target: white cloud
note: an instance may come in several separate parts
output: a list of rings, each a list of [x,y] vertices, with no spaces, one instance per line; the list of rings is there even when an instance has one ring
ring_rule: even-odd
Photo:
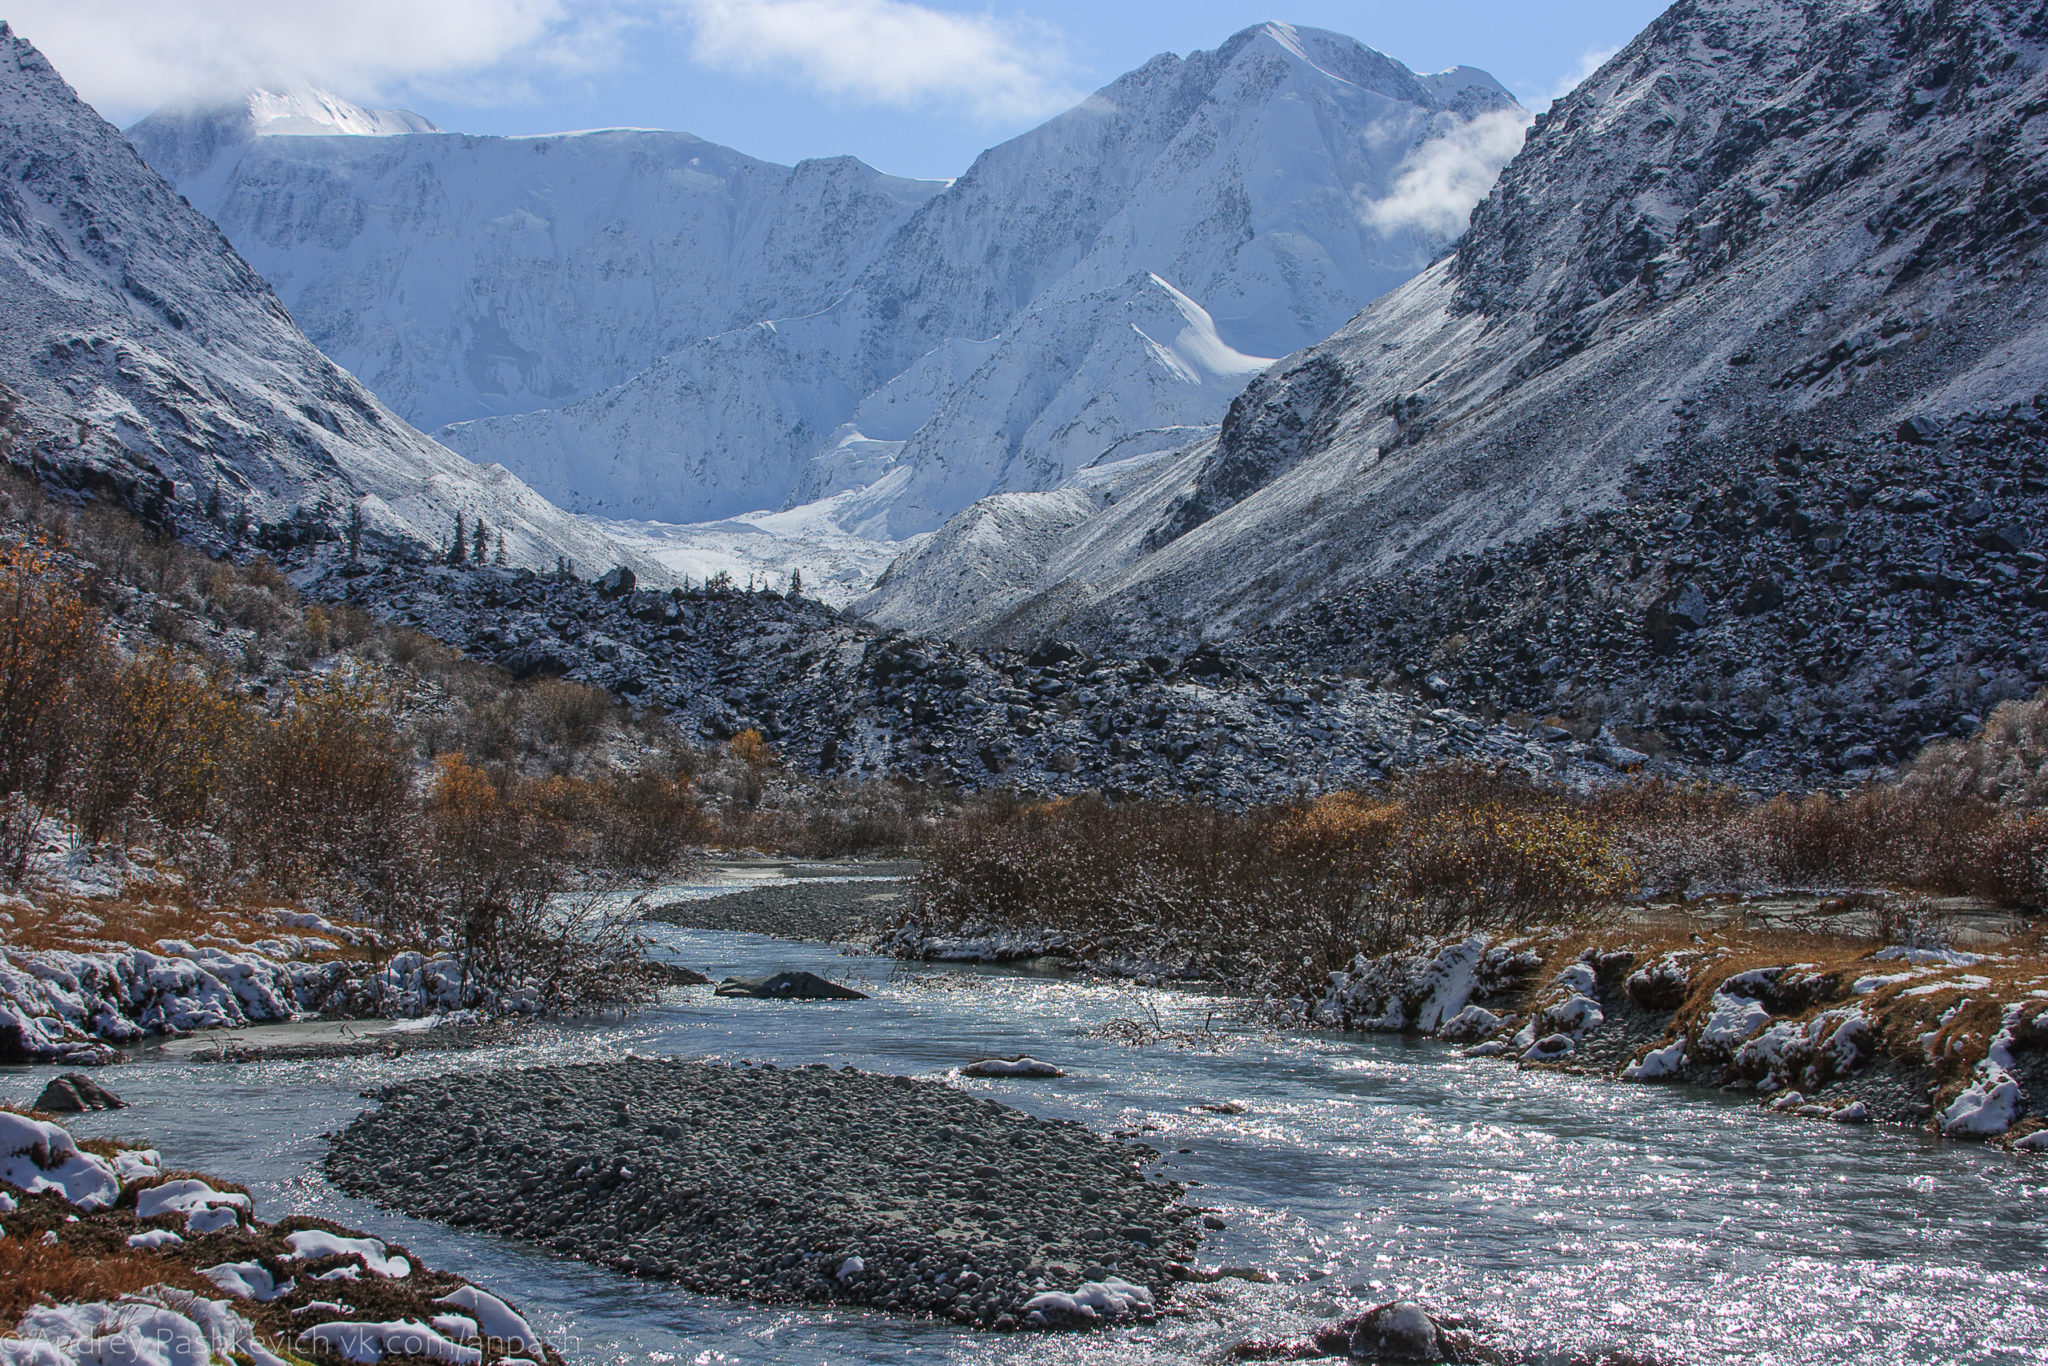
[[[102,114],[124,123],[163,104],[235,93],[250,86],[306,81],[361,101],[419,91],[462,102],[518,103],[536,77],[624,69],[632,60],[634,37],[666,30],[689,33],[697,61],[720,68],[784,78],[841,99],[894,106],[952,106],[994,120],[1046,114],[1074,100],[1059,78],[1067,65],[1051,31],[986,15],[953,12],[900,0],[345,0],[14,0],[4,14]]]
[[[309,79],[362,99],[408,84],[440,85],[489,72],[501,84],[508,64],[525,70],[570,68],[610,58],[619,17],[606,6],[571,8],[561,0],[282,0],[13,0],[6,14],[18,33],[38,46],[83,97],[120,122],[165,103],[233,91],[257,84]]]
[[[1618,52],[1619,48],[1609,48],[1589,50],[1582,54],[1574,70],[1560,79],[1550,92],[1549,99],[1551,103],[1565,96],[1594,73]]]
[[[1412,148],[1397,170],[1394,185],[1387,197],[1360,205],[1361,218],[1383,231],[1407,228],[1447,239],[1463,232],[1473,207],[1488,193],[1503,166],[1520,150],[1531,117],[1519,108],[1486,112]]]
[[[708,64],[743,72],[790,76],[831,95],[868,103],[905,107],[932,104],[963,106],[983,118],[998,119],[1044,115],[1072,103],[1077,96],[1060,80],[1067,63],[1050,33],[988,16],[953,12],[898,0],[679,0],[695,24],[697,57]]]

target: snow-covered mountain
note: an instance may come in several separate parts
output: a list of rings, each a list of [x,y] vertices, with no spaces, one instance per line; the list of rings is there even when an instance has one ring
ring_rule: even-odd
[[[254,522],[281,524],[312,516],[334,532],[360,509],[366,535],[435,544],[447,538],[458,512],[502,532],[512,562],[550,567],[564,554],[588,568],[614,563],[619,548],[596,528],[555,508],[503,468],[475,466],[408,426],[306,340],[269,287],[234,251],[213,224],[179,199],[118,131],[83,104],[36,49],[0,23],[0,310],[0,399],[7,456],[54,478],[122,498],[184,528],[244,512]]]
[[[413,113],[362,109],[321,90],[258,91],[227,105],[155,112],[128,131],[145,158],[210,218],[275,288],[307,335],[405,417],[423,427],[563,405],[625,380],[662,356],[743,324],[822,310],[842,295],[889,235],[942,185],[888,177],[849,157],[777,166],[682,133],[614,129],[546,137],[477,137],[443,133]],[[579,502],[573,483],[548,482],[545,489],[570,506]]]
[[[1625,621],[1610,650],[1651,650],[1695,566],[1747,555],[1740,581],[1765,584],[1731,619],[1803,593],[1785,547],[1736,544],[1797,522],[1822,587],[1876,571],[1812,528],[1839,524],[1902,475],[1893,434],[1907,418],[1999,410],[2048,390],[2048,28],[2039,5],[2012,0],[1681,0],[1545,116],[1482,205],[1454,254],[1370,306],[1332,338],[1276,364],[1237,398],[1219,433],[1133,470],[1108,498],[1021,494],[968,511],[894,566],[866,607],[884,623],[951,634],[1029,641],[1050,630],[1141,641],[1250,632],[1314,600],[1373,593],[1351,631],[1393,631],[1428,595],[1533,572],[1514,548],[1559,527],[1596,537],[1650,481],[1671,480],[1680,512],[1622,563],[1600,634]],[[1981,519],[2039,481],[2011,474],[1959,495],[1958,513]],[[1531,579],[1535,612],[1576,611],[1575,582]],[[1960,568],[1925,572],[1993,602],[2022,598]],[[1727,584],[1699,580],[1684,630],[1704,624]],[[1927,482],[1954,464],[1915,429],[1901,450],[1923,450]],[[1880,585],[1850,619],[1859,632],[1884,604]],[[1823,480],[1798,442],[1845,463]],[[1763,501],[1753,522],[1710,511]],[[1881,683],[1890,655],[1871,654],[1867,663]],[[1878,451],[1868,467],[1840,452]]]
[[[850,159],[775,168],[679,134],[609,133],[556,138],[265,136],[239,106],[205,116],[151,116],[132,134],[274,284],[311,335],[415,421],[471,418],[437,433],[458,451],[510,466],[566,507],[622,518],[704,522],[869,490],[822,512],[844,530],[891,539],[917,534],[990,491],[1052,488],[1110,448],[1156,431],[1208,427],[1267,360],[1315,341],[1441,254],[1462,220],[1442,210],[1447,178],[1487,179],[1519,143],[1525,115],[1490,76],[1462,67],[1427,77],[1338,34],[1271,23],[1241,32],[1214,51],[1157,58],[1037,129],[990,150],[950,186],[891,180]],[[362,111],[335,124],[388,127],[391,116]]]

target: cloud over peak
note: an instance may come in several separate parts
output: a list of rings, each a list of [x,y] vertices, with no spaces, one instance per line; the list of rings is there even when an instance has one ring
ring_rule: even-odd
[[[8,15],[21,35],[41,47],[82,96],[121,122],[164,104],[223,96],[261,85],[308,81],[364,99],[412,92],[495,103],[517,102],[531,84],[553,76],[615,72],[631,65],[636,39],[666,33],[686,37],[692,59],[709,67],[782,80],[843,101],[898,107],[950,107],[991,121],[1047,114],[1075,98],[1062,79],[1068,67],[1055,34],[1041,27],[900,0],[387,0],[352,0],[345,6],[299,0],[15,0]]]
[[[899,0],[681,0],[695,27],[696,54],[707,64],[747,73],[790,76],[835,97],[890,106],[953,105],[990,119],[1038,116],[1063,108],[1078,98],[1060,79],[1068,65],[1051,33],[985,15],[957,13]]]

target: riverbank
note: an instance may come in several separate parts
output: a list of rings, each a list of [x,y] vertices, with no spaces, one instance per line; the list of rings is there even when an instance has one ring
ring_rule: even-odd
[[[1259,1012],[1278,1023],[1320,1029],[1414,1034],[1460,1045],[1468,1055],[1631,1082],[1691,1085],[1749,1094],[1775,1112],[1842,1123],[1891,1122],[2028,1151],[2048,1150],[2048,966],[2037,935],[1965,949],[1884,944],[1843,935],[1749,928],[1739,921],[1683,926],[1631,923],[1616,916],[1585,926],[1425,937],[1391,953],[1357,956],[1317,991],[1285,1000],[1268,998]],[[1058,955],[1079,971],[1149,981],[1177,980],[1175,947],[1128,941],[1099,957],[1078,957],[1058,928],[992,930],[969,936],[928,935],[909,925],[882,939],[879,950],[909,960],[997,963]]]
[[[27,1114],[0,1109],[0,1324],[11,1330],[11,1359],[43,1366],[81,1366],[108,1361],[198,1362],[212,1359],[268,1366],[332,1357],[365,1364],[395,1357],[461,1366],[564,1366],[561,1354],[542,1341],[513,1306],[463,1279],[422,1265],[407,1250],[322,1219],[295,1216],[270,1224],[257,1219],[246,1188],[211,1177],[165,1169],[155,1151],[104,1139],[77,1142],[64,1127]]]
[[[814,1066],[786,1068],[632,1058],[616,1063],[537,1068],[401,1083],[372,1093],[378,1102],[334,1138],[324,1169],[341,1190],[419,1215],[543,1244],[601,1265],[710,1294],[778,1303],[848,1303],[1000,1330],[1151,1316],[1199,1239],[1182,1186],[1143,1175],[1154,1149],[1105,1139],[1076,1123],[1043,1119],[936,1081]]]

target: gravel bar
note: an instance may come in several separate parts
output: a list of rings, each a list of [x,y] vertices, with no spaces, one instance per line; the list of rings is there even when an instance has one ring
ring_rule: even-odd
[[[1143,1176],[1154,1149],[1108,1140],[1071,1121],[1041,1119],[939,1082],[855,1071],[632,1058],[618,1062],[523,1069],[400,1083],[365,1094],[378,1102],[333,1139],[324,1168],[341,1190],[410,1213],[529,1240],[623,1272],[675,1281],[696,1292],[770,1302],[842,1302],[998,1329],[1020,1326],[1031,1296],[1113,1276],[1164,1295],[1200,1237],[1180,1186]]]
[[[832,943],[855,942],[899,923],[910,902],[908,883],[880,878],[849,881],[794,880],[705,898],[675,901],[649,907],[643,913],[645,918],[698,929],[755,933],[786,939]]]

